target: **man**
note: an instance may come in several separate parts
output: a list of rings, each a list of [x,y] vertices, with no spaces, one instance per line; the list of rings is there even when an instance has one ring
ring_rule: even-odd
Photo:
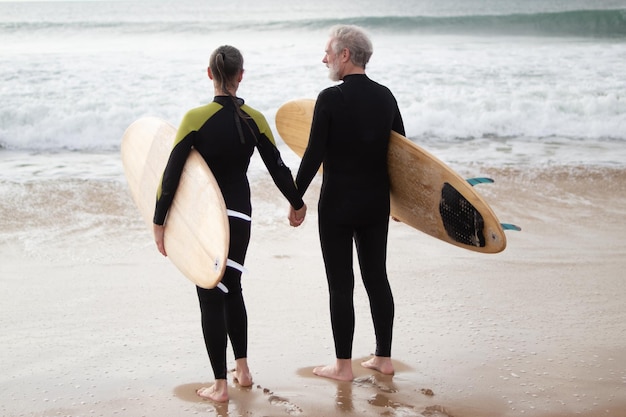
[[[315,107],[309,142],[297,175],[296,184],[302,196],[323,162],[323,180],[318,207],[319,233],[329,288],[331,321],[335,345],[336,360],[335,364],[314,368],[315,375],[346,381],[353,380],[351,359],[355,320],[353,296],[354,284],[353,259],[353,241],[356,246],[361,273],[369,299],[376,339],[376,355],[361,365],[391,376],[394,372],[391,356],[394,304],[386,272],[386,254],[390,206],[387,155],[390,134],[392,129],[404,135],[404,127],[396,100],[388,88],[373,81],[365,74],[365,68],[372,54],[372,44],[363,30],[355,26],[333,26],[323,60],[329,69],[330,79],[344,83],[325,89],[319,94]],[[303,220],[292,208],[289,220],[294,227],[300,225]]]

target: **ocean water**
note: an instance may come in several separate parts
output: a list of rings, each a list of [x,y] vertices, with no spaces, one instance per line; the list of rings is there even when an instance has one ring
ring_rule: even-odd
[[[355,23],[368,29],[374,44],[374,54],[367,69],[370,77],[390,87],[397,97],[409,137],[460,171],[477,173],[491,169],[512,169],[527,172],[553,170],[625,170],[626,159],[626,0],[475,0],[406,0],[343,2],[327,0],[304,1],[270,0],[175,0],[77,1],[0,1],[0,206],[3,218],[0,233],[15,237],[24,232],[24,218],[32,231],[50,231],[57,220],[77,211],[87,218],[82,231],[130,215],[124,208],[129,195],[119,192],[125,184],[119,155],[120,139],[126,127],[140,116],[153,115],[177,124],[187,109],[212,100],[212,86],[206,76],[207,57],[215,47],[228,42],[242,49],[246,70],[239,94],[266,115],[272,127],[277,107],[293,98],[314,97],[331,82],[321,61],[329,27],[336,23]],[[286,161],[295,173],[299,160],[281,145]],[[263,168],[256,160],[251,175],[259,175]]]

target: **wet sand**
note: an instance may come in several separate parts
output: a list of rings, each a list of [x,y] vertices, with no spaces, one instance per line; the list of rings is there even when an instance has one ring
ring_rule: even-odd
[[[18,234],[1,244],[0,282],[4,299],[0,308],[0,416],[247,416],[406,416],[505,417],[626,416],[626,273],[626,175],[622,172],[554,172],[530,175],[514,170],[485,171],[498,182],[479,188],[503,221],[520,224],[523,232],[508,232],[508,248],[499,255],[481,255],[444,244],[396,222],[390,228],[388,269],[397,307],[393,351],[396,375],[390,378],[362,368],[358,364],[374,350],[373,330],[363,286],[358,280],[355,292],[357,323],[354,345],[354,382],[342,383],[313,376],[312,367],[333,361],[326,285],[317,237],[314,192],[307,196],[311,215],[300,229],[290,229],[286,222],[258,221],[254,225],[244,285],[249,317],[249,360],[254,379],[253,387],[244,389],[229,381],[231,401],[220,405],[199,399],[193,391],[213,380],[200,331],[199,314],[194,288],[157,252],[137,215],[137,225],[114,234],[71,231],[63,238],[26,249]],[[281,219],[286,210],[273,189],[271,198],[255,190],[255,210],[274,210]],[[136,214],[129,199],[123,213]]]

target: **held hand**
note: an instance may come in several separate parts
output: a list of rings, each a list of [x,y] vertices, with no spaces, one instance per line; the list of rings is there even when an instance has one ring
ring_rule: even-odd
[[[167,256],[164,243],[164,226],[162,225],[153,224],[154,237],[155,241],[156,244],[159,251],[163,256]]]
[[[307,207],[305,203],[301,208],[297,210],[292,207],[290,207],[289,218],[288,216],[289,220],[291,226],[296,227],[300,226],[303,222],[306,216]]]

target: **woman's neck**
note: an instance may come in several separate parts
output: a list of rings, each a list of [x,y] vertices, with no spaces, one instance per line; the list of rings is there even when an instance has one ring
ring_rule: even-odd
[[[217,96],[236,96],[237,92],[237,90],[238,84],[237,86],[226,89],[226,90],[222,88],[222,86],[216,83],[214,83],[214,95]]]

